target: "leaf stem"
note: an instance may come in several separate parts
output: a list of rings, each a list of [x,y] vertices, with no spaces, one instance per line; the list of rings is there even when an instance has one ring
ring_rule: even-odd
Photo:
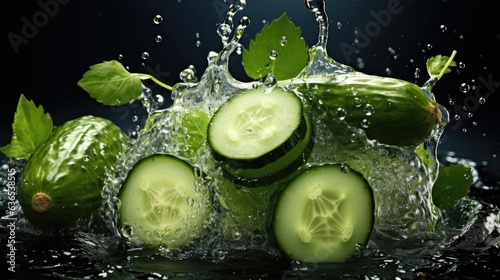
[[[148,74],[138,73],[140,74],[136,74],[141,78],[139,79],[150,79],[157,84],[162,87],[170,91],[174,90],[173,89],[173,87],[166,84],[157,79],[153,76]]]
[[[445,73],[446,69],[448,69],[448,68],[452,62],[457,52],[458,51],[454,50],[453,51],[444,67],[442,69],[440,73],[437,77],[438,81]]]

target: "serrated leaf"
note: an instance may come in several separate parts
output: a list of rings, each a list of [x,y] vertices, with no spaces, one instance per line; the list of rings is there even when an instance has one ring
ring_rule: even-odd
[[[115,60],[111,60],[90,66],[90,70],[84,73],[83,78],[76,83],[87,92],[93,98],[105,105],[123,105],[139,99],[142,92],[142,83],[139,76],[128,72],[121,63]]]
[[[243,49],[242,59],[245,72],[251,78],[257,80],[265,78],[271,72],[277,80],[283,80],[295,77],[306,67],[309,58],[307,45],[302,37],[300,28],[294,25],[284,12],[282,16],[274,20],[269,24],[264,26],[260,32],[256,34],[255,39],[250,41],[248,49]]]
[[[451,67],[452,67],[456,66],[456,62],[452,60],[452,61],[449,62],[450,58],[450,57],[446,56],[438,55],[427,59],[426,64],[427,71],[430,77],[439,77],[439,78],[444,74],[451,72],[450,66]],[[449,63],[447,66],[448,61]]]
[[[13,133],[11,140],[9,144],[0,148],[0,152],[1,152],[8,157],[20,159],[28,159],[38,146],[42,145],[46,141],[53,131],[53,123],[50,114],[46,113],[41,105],[37,107],[33,101],[28,101],[25,96],[21,94],[14,117],[14,121],[12,125]]]
[[[459,200],[468,195],[468,193],[473,181],[472,172],[470,168],[462,165],[455,165],[440,168],[438,177],[434,184],[432,191],[432,198],[435,205],[442,209],[448,209],[454,206]]]

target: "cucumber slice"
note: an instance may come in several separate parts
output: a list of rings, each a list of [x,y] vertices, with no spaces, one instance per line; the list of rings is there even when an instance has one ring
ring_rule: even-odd
[[[279,196],[276,204],[272,226],[276,242],[281,251],[292,260],[315,263],[340,263],[344,262],[368,242],[374,224],[374,202],[372,189],[362,175],[343,164],[332,164],[325,164],[307,165],[289,180]]]
[[[193,167],[183,160],[172,155],[156,154],[140,160],[131,170],[119,194],[119,216],[121,233],[127,238],[141,241],[148,246],[157,247],[161,245],[171,248],[178,248],[191,242],[201,234],[208,216],[208,194],[197,186],[195,171]]]
[[[291,173],[306,160],[311,148],[312,128],[310,118],[304,111],[302,100],[294,92],[284,91],[279,87],[268,93],[264,92],[259,89],[255,89],[243,92],[231,98],[216,111],[208,126],[208,142],[213,152],[215,159],[222,163],[223,168],[240,182],[249,184],[256,183],[271,183],[274,179],[281,178]]]

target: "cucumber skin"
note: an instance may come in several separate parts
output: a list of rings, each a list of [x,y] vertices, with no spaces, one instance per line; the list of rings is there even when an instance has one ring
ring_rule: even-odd
[[[447,114],[444,108],[428,97],[427,93],[415,84],[399,79],[376,76],[356,72],[352,73],[323,77],[313,76],[298,80],[292,81],[292,85],[297,86],[299,91],[306,93],[311,93],[319,99],[333,115],[337,117],[337,111],[340,107],[346,111],[345,122],[351,126],[363,129],[369,139],[375,139],[384,144],[399,146],[417,146],[429,139],[432,134],[439,125],[444,123],[443,113]],[[365,104],[370,104],[374,109],[374,113],[369,116],[364,113]],[[356,106],[354,100],[357,96],[361,101],[361,106]],[[362,123],[366,118],[370,123],[367,128],[363,127]]]
[[[43,230],[58,228],[76,228],[78,219],[88,219],[94,211],[100,207],[102,202],[101,193],[105,176],[105,170],[112,168],[115,164],[118,156],[126,146],[128,139],[121,129],[109,120],[93,116],[84,116],[66,122],[55,130],[46,142],[31,155],[22,173],[19,189],[19,200],[26,219],[32,224]],[[52,206],[48,211],[40,213],[32,209],[32,197],[37,193],[44,193],[52,198]]]

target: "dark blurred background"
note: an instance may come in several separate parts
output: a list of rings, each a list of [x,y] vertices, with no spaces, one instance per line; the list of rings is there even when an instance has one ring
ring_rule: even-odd
[[[145,0],[38,0],[16,0],[0,10],[1,43],[0,64],[3,70],[0,76],[2,100],[0,114],[0,147],[9,143],[12,132],[11,125],[20,93],[44,107],[52,116],[55,126],[87,113],[109,118],[128,132],[144,120],[145,112],[138,103],[120,107],[109,107],[99,104],[77,86],[77,82],[90,65],[107,60],[118,59],[133,72],[149,73],[171,86],[179,81],[179,73],[190,65],[195,67],[197,77],[201,76],[207,65],[206,57],[209,51],[221,51],[222,43],[216,32],[218,24],[222,22],[231,0],[169,0],[165,1]],[[455,60],[461,65],[441,80],[434,89],[437,100],[450,111],[451,121],[446,130],[439,149],[443,152],[452,151],[460,157],[469,158],[486,168],[492,177],[500,174],[500,133],[497,134],[500,75],[497,65],[500,61],[500,31],[497,22],[500,12],[493,1],[451,0],[347,0],[339,1],[325,0],[330,25],[328,53],[332,58],[366,73],[400,78],[422,85],[428,78],[425,66],[426,59],[439,54],[450,55],[453,49],[459,51]],[[247,7],[236,15],[235,21],[245,14],[251,18],[251,24],[241,42],[245,47],[264,24],[286,12],[295,24],[300,26],[309,47],[317,42],[318,31],[317,22],[301,0],[247,0]],[[247,81],[237,56],[232,59],[231,67],[234,77]],[[162,94],[167,100],[165,107],[170,104],[169,92],[149,83],[155,93]],[[152,19],[159,14],[164,20],[157,25]],[[146,60],[141,57],[144,51],[150,55]],[[154,40],[158,34],[162,37],[161,43]],[[135,115],[139,116],[140,122],[132,121]],[[462,84],[470,90],[461,92]]]

